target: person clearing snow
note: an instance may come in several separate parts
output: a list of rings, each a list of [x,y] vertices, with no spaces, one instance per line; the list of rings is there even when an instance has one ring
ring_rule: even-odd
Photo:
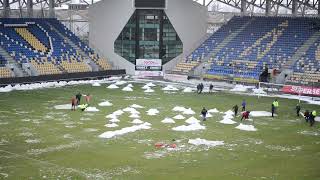
[[[207,121],[206,120],[207,111],[205,107],[204,106],[201,112],[202,118],[203,116],[203,121]]]
[[[242,113],[241,121],[242,123],[243,118],[245,120],[249,118],[250,111],[246,111]]]
[[[77,103],[77,99],[74,95],[71,100],[71,110],[74,111],[76,110]]]

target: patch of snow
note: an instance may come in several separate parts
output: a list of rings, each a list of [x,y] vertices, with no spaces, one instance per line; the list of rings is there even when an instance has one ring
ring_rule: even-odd
[[[106,88],[111,89],[118,89],[119,87],[117,85],[113,84],[110,85]]]
[[[187,109],[181,106],[176,106],[171,110],[174,111],[179,112],[183,112]]]
[[[145,107],[135,104],[134,104],[129,107],[135,108],[139,108],[137,109],[142,108],[143,108]]]
[[[172,128],[172,130],[177,131],[194,131],[201,130],[205,129],[205,126],[202,126],[202,125],[198,123],[193,123],[195,124],[185,125],[179,126]]]
[[[114,114],[110,114],[105,117],[107,118],[116,119],[117,117],[118,116]]]
[[[175,119],[181,120],[186,118],[182,115],[180,114],[173,117]]]
[[[113,104],[108,101],[105,101],[98,104],[100,106],[112,106]]]
[[[130,122],[133,124],[140,124],[144,123],[144,122],[138,119],[134,119],[134,120]]]
[[[157,86],[151,82],[149,83],[147,83],[146,86],[153,87]]]
[[[182,91],[184,92],[188,92],[186,93],[193,92],[196,90],[194,88],[187,87]]]
[[[132,88],[127,86],[128,87],[124,87],[122,90],[122,91],[131,92],[134,90]]]
[[[255,117],[271,117],[272,116],[271,112],[261,111],[251,111],[250,114],[250,116]],[[274,114],[274,116],[278,116],[276,115]]]
[[[100,131],[98,129],[92,128],[87,128],[83,130],[86,132],[95,132]]]
[[[252,125],[247,125],[240,123],[241,124],[236,127],[235,128],[246,131],[257,131],[257,129]]]
[[[174,123],[176,122],[171,118],[165,118],[165,119],[160,122],[167,124]]]
[[[149,89],[151,88],[147,85],[145,85],[141,88],[143,89],[147,90],[145,89]]]
[[[148,115],[153,116],[158,114],[160,112],[156,109],[148,109],[150,110],[146,111]]]
[[[126,84],[126,81],[118,81],[114,84],[117,85],[122,85]]]
[[[133,118],[140,118],[140,115],[138,114],[132,114],[128,117]]]
[[[188,115],[192,115],[196,113],[190,108],[189,109],[185,109],[182,113]]]
[[[149,88],[144,91],[145,92],[147,93],[154,92],[154,90],[150,88]]]
[[[96,82],[91,85],[94,87],[100,87],[102,85],[100,83]]]
[[[150,129],[151,124],[149,123],[142,123],[144,124],[136,125],[132,126],[123,128],[119,130],[113,131],[108,131],[104,133],[99,135],[100,138],[105,138],[109,139],[114,137],[117,136],[123,135],[128,133],[137,131],[146,129]]]
[[[117,116],[118,116],[123,114],[124,112],[122,110],[118,110],[112,113]]]
[[[215,108],[213,109],[208,110],[209,113],[219,113],[219,111]]]
[[[118,127],[120,125],[113,123],[104,125],[106,127],[113,128],[114,127]]]
[[[71,104],[64,104],[62,105],[58,105],[54,106],[55,109],[62,110],[71,110]]]
[[[200,123],[200,121],[192,116],[193,117],[191,117],[185,121],[186,123],[191,124]]]
[[[194,145],[198,146],[203,145],[210,147],[212,147],[224,145],[224,141],[211,141],[204,139],[197,138],[195,139],[189,139],[188,143]]]
[[[268,94],[261,88],[259,89],[255,88],[251,90],[254,92],[252,93],[259,94]]]
[[[234,124],[238,123],[232,120],[234,118],[233,115],[234,113],[230,110],[229,110],[224,113],[226,115],[223,116],[223,120],[219,121],[220,123],[225,124]]]
[[[315,117],[315,121],[320,122],[320,117]]]
[[[297,133],[307,135],[317,136],[320,136],[320,131],[314,132],[316,131],[302,131]]]
[[[180,89],[176,89],[178,88],[171,86],[173,85],[167,85],[166,87],[162,88],[162,90],[167,91],[177,91]]]
[[[229,91],[236,92],[246,92],[249,87],[247,86],[241,85],[237,85],[232,89]]]
[[[39,139],[29,139],[25,140],[26,143],[31,144],[36,144],[41,142],[41,140]]]
[[[132,84],[128,84],[127,87],[133,88],[133,85]]]
[[[134,108],[132,107],[129,107],[122,109],[122,111],[127,112],[134,112],[138,111]]]
[[[120,120],[116,118],[112,118],[114,119],[109,120],[109,122],[116,123],[116,122],[120,122]]]
[[[97,112],[100,110],[95,107],[88,107],[84,110],[87,112]]]

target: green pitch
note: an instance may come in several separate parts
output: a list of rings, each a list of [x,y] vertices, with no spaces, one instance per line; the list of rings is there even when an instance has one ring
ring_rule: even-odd
[[[244,131],[234,128],[240,123],[233,125],[227,125],[219,123],[224,114],[212,113],[213,117],[201,124],[206,126],[205,130],[186,132],[172,131],[173,127],[187,124],[182,120],[175,120],[176,124],[164,124],[160,122],[166,117],[173,117],[179,113],[171,111],[173,107],[178,106],[191,107],[197,114],[193,116],[200,120],[199,114],[203,106],[209,109],[216,108],[223,113],[237,103],[239,107],[243,98],[247,100],[249,110],[262,111],[270,111],[273,98],[259,98],[252,96],[243,96],[222,92],[209,94],[184,93],[180,92],[167,94],[162,91],[160,86],[154,87],[155,93],[145,94],[141,88],[144,84],[134,84],[134,92],[124,92],[120,89],[114,90],[107,89],[105,85],[98,87],[87,85],[29,91],[16,91],[0,94],[0,179],[130,179],[143,180],[163,179],[244,180],[315,180],[320,179],[320,133],[318,121],[313,128],[305,123],[304,119],[295,117],[295,110],[296,100],[278,99],[280,104],[278,118],[260,117],[252,118],[255,122],[244,122],[252,125],[259,130],[255,132]],[[143,105],[145,109],[138,109],[141,114],[141,120],[152,124],[150,129],[142,130],[109,139],[104,139],[97,137],[104,132],[116,130],[133,125],[127,113],[120,116],[119,128],[108,128],[104,126],[108,121],[105,116],[117,110],[125,108],[133,104]],[[71,96],[78,92],[89,93],[93,96],[91,105],[98,108],[100,112],[87,112],[53,109],[55,105],[70,103]],[[188,143],[189,139],[201,138],[212,141],[224,141],[224,145],[215,147],[197,146]],[[159,142],[170,143],[174,138],[178,148],[172,149],[162,148],[158,149],[153,145]],[[148,116],[145,111],[151,108],[156,108],[161,112],[156,116]],[[97,105],[105,99],[114,104],[110,107],[101,107]],[[302,102],[302,109],[315,109],[319,112],[319,106],[309,105]],[[235,121],[239,122],[240,117],[235,117]]]

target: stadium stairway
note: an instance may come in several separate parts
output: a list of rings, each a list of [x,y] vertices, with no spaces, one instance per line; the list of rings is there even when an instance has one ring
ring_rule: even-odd
[[[69,37],[65,36],[59,32],[56,28],[49,23],[47,23],[56,33],[62,37],[67,40],[68,44],[78,52],[79,52],[79,54],[83,57],[85,61],[88,61],[90,66],[91,66],[93,72],[94,71],[98,71],[102,70],[102,67],[101,67],[95,63],[95,62],[91,60],[89,56],[80,48],[73,42],[71,40]]]
[[[14,60],[13,57],[11,57],[9,53],[0,46],[0,55],[5,58],[8,62],[8,65],[12,68],[13,68],[14,75],[17,77],[29,76],[29,74],[25,71],[23,69],[21,64],[17,63],[18,62]]]
[[[316,32],[306,41],[304,43],[295,53],[292,57],[292,58],[287,61],[287,62],[281,70],[281,72],[276,78],[276,83],[283,84],[281,83],[285,83],[286,78],[288,78],[288,80],[293,73],[293,72],[292,68],[297,61],[304,55],[306,54],[306,53],[309,49],[320,37],[320,31]],[[287,74],[287,77],[286,76]]]
[[[201,76],[204,72],[204,70],[206,70],[210,68],[212,64],[207,62],[213,58],[211,57],[215,57],[216,54],[220,51],[236,37],[248,26],[250,25],[253,20],[254,22],[254,18],[253,18],[241,27],[233,32],[222,41],[207,57],[190,71],[189,74],[191,76]]]

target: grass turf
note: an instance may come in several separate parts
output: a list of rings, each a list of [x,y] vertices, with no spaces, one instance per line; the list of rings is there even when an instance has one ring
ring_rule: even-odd
[[[0,130],[1,134],[0,145],[0,179],[144,179],[220,179],[245,180],[252,179],[315,180],[320,179],[319,163],[320,159],[319,123],[313,127],[309,127],[302,118],[295,117],[295,110],[296,100],[280,99],[279,116],[273,119],[269,117],[254,118],[254,125],[259,131],[249,132],[235,129],[236,125],[225,125],[217,122],[222,119],[223,114],[216,114],[205,123],[206,130],[190,132],[175,132],[170,128],[185,124],[183,120],[176,120],[176,124],[164,124],[160,122],[166,117],[173,117],[179,113],[170,111],[175,105],[190,107],[198,113],[194,116],[200,120],[199,113],[203,107],[216,108],[220,111],[227,111],[236,103],[240,105],[243,98],[247,100],[249,110],[256,110],[269,111],[273,98],[236,95],[222,92],[212,94],[180,93],[166,94],[157,85],[155,93],[146,94],[141,90],[142,84],[134,84],[134,92],[124,92],[119,89],[115,90],[106,89],[105,86],[93,87],[88,85],[28,91],[16,91],[0,94]],[[147,107],[141,110],[141,120],[152,123],[152,129],[139,131],[110,139],[102,139],[97,136],[106,131],[131,126],[128,114],[120,116],[119,128],[107,128],[103,126],[108,122],[105,116],[119,109],[123,109],[134,103]],[[92,105],[101,110],[96,113],[53,109],[54,105],[69,103],[71,96],[79,92],[93,94]],[[224,141],[226,145],[209,148],[202,146],[196,147],[187,143],[188,139],[199,138],[210,140]],[[170,142],[171,139],[181,140],[176,143],[184,148],[174,151],[169,151],[165,149],[155,149],[154,142]],[[144,112],[150,108],[156,108],[161,112],[156,116],[149,116]],[[97,105],[105,99],[113,103],[113,107],[101,107]],[[302,103],[302,109],[315,109],[319,111],[319,107]],[[307,135],[313,133],[319,135]],[[239,121],[239,117],[234,120]]]

